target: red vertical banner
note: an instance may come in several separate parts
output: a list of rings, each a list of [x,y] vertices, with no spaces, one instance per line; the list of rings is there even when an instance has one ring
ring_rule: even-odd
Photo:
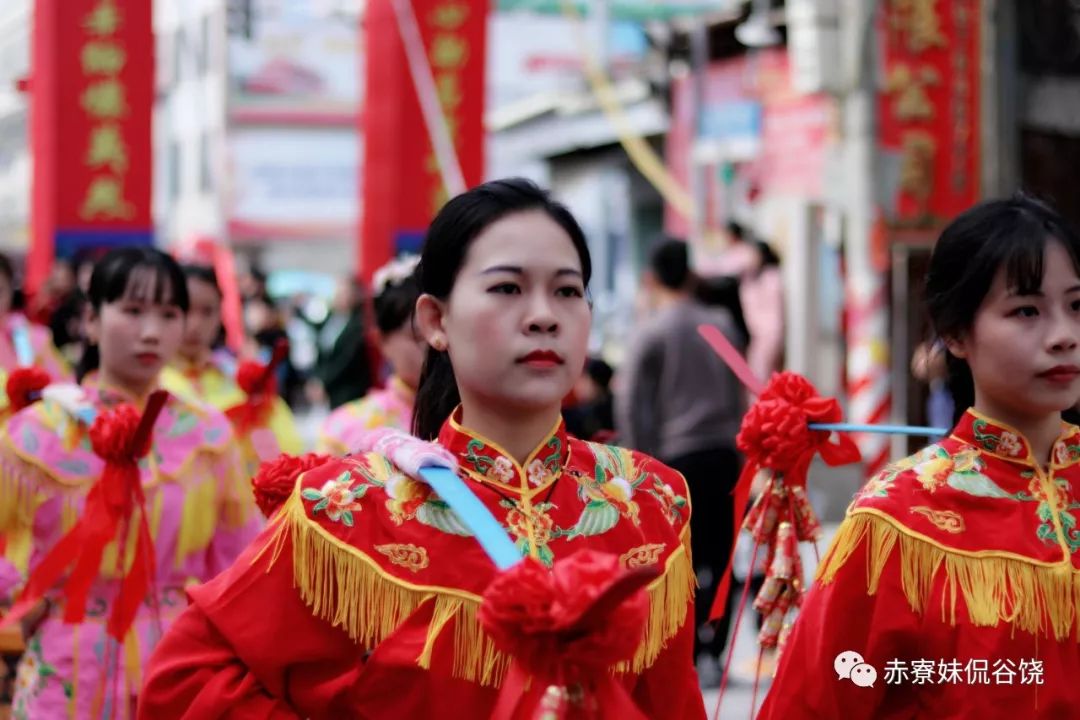
[[[365,280],[400,250],[418,250],[429,221],[448,198],[406,58],[393,0],[370,0],[365,15],[366,88],[361,123],[364,148],[362,165],[359,270]],[[467,186],[481,183],[484,169],[484,113],[487,0],[411,0],[440,103]]]
[[[34,154],[32,232],[27,282],[32,291],[44,279],[55,256],[69,255],[82,248],[152,243],[152,162],[151,129],[154,70],[154,42],[151,20],[151,3],[146,0],[35,0],[31,82],[31,140]]]
[[[939,224],[979,201],[980,137],[980,0],[885,0],[879,26],[885,65],[885,81],[879,97],[881,144],[899,157],[899,180],[893,220],[898,224]]]

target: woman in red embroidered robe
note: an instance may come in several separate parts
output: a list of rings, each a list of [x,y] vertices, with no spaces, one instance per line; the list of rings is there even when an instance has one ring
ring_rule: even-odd
[[[591,315],[585,291],[592,267],[583,233],[568,211],[526,180],[504,180],[484,184],[448,202],[430,227],[419,272],[418,328],[430,347],[417,394],[415,431],[455,455],[461,476],[507,530],[522,554],[548,566],[582,547],[614,554],[626,568],[656,565],[661,575],[648,586],[649,615],[634,657],[612,669],[645,716],[676,719],[705,717],[692,659],[693,575],[688,556],[690,511],[684,478],[651,458],[629,450],[583,442],[565,434],[559,405],[584,366]],[[481,595],[497,572],[455,513],[430,490],[375,453],[328,461],[304,474],[268,529],[227,573],[191,593],[192,605],[163,640],[150,665],[139,712],[142,718],[489,718],[509,664],[476,620]]]
[[[1080,595],[1080,429],[1062,422],[1061,411],[1072,406],[1080,392],[1080,240],[1053,209],[1023,196],[974,207],[947,227],[935,247],[927,280],[927,303],[935,331],[945,342],[959,408],[967,408],[949,437],[884,470],[860,491],[819,570],[816,586],[807,594],[760,718],[1074,718],[1080,705],[1080,647],[1077,643]]]

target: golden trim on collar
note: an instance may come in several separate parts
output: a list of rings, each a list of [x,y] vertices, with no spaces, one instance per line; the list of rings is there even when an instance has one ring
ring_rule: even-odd
[[[1008,424],[995,420],[970,407],[960,419],[950,436],[954,439],[976,447],[990,455],[1005,460],[1030,465],[1036,465],[1029,443],[1022,433]]]
[[[543,439],[530,453],[523,464],[519,464],[512,455],[496,442],[475,431],[465,428],[458,419],[461,409],[460,404],[451,414],[440,433],[440,442],[459,457],[461,470],[476,481],[510,492],[530,496],[547,489],[560,477],[570,458],[569,442],[561,415]],[[546,449],[548,454],[543,460],[539,457]]]
[[[961,418],[949,437],[973,446],[994,457],[1008,461],[1040,468],[1043,464],[1036,461],[1029,442],[1021,432],[1012,426],[994,419],[970,407]],[[1055,469],[1061,469],[1080,462],[1080,428],[1062,421],[1060,433],[1052,448],[1050,466]]]

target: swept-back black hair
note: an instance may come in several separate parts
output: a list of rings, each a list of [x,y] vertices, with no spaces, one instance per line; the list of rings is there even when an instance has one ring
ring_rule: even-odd
[[[386,285],[373,299],[373,306],[376,324],[380,332],[384,335],[392,333],[411,321],[420,292],[418,279],[415,270],[408,276],[396,281],[389,281]]]
[[[1035,293],[1041,288],[1044,271],[1044,252],[1048,242],[1059,242],[1069,254],[1074,271],[1080,276],[1080,237],[1062,216],[1051,206],[1026,194],[1019,193],[1008,199],[992,200],[976,206],[959,215],[944,229],[933,250],[925,287],[926,306],[934,333],[941,339],[957,338],[972,328],[975,316],[1000,268],[1004,268],[1007,286],[1022,295]],[[956,419],[974,403],[974,382],[967,362],[948,353],[946,357],[949,373],[949,387],[955,401]]]
[[[220,297],[222,293],[215,271],[212,267],[206,265],[194,264],[187,264],[182,266],[183,273],[186,278],[197,280],[212,286]]]
[[[510,214],[528,211],[543,211],[566,232],[578,253],[581,265],[583,283],[587,286],[591,276],[591,258],[584,232],[568,209],[531,181],[521,178],[511,178],[487,182],[451,199],[436,216],[428,230],[417,274],[420,292],[444,300],[449,296],[473,240],[492,224]],[[430,440],[436,437],[442,425],[460,401],[460,397],[449,355],[429,347],[419,382],[414,409],[413,430],[418,437]]]
[[[99,313],[103,305],[126,298],[151,301],[160,304],[177,306],[185,315],[189,308],[189,297],[184,273],[179,265],[171,256],[154,248],[138,246],[118,248],[109,252],[95,264],[86,299],[94,313]],[[97,369],[100,363],[100,354],[96,344],[87,344],[76,369],[76,377],[79,382],[90,372]]]

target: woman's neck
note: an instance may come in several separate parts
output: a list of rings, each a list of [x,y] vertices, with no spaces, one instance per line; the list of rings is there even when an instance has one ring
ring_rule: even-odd
[[[520,464],[545,440],[558,420],[561,410],[557,407],[540,412],[525,412],[519,413],[493,412],[477,403],[470,403],[463,399],[461,421],[462,426],[496,443],[505,450]]]
[[[135,401],[142,402],[157,386],[156,377],[153,382],[145,385],[139,385],[120,379],[114,374],[109,372],[106,368],[102,367],[98,373],[98,383],[100,387],[108,388],[117,391]]]
[[[1022,434],[1029,444],[1034,458],[1040,465],[1045,466],[1050,464],[1053,448],[1061,433],[1061,416],[1057,413],[1034,417],[1011,413],[1006,409],[987,402],[980,402],[977,398],[974,409],[995,421],[1009,425]]]

